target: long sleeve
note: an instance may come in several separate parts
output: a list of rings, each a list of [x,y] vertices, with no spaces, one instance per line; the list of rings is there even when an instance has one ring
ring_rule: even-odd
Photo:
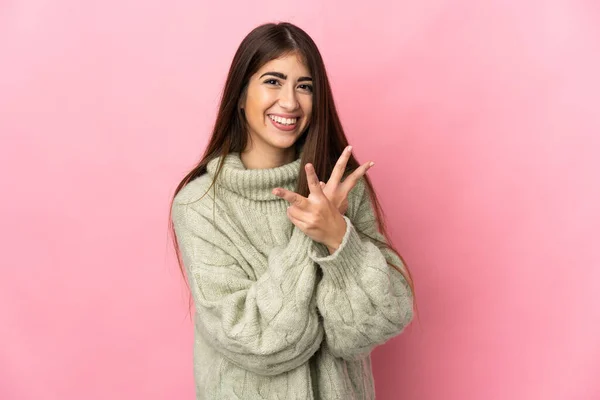
[[[268,255],[268,265],[266,271],[257,279],[251,279],[228,249],[233,246],[221,228],[215,228],[211,221],[194,208],[180,204],[174,204],[172,211],[174,225],[184,264],[187,272],[196,310],[196,326],[211,345],[228,360],[244,369],[263,375],[276,375],[293,369],[305,363],[319,348],[324,336],[323,328],[319,321],[314,295],[317,267],[307,254],[312,240],[295,226],[287,246],[275,247]]]
[[[387,260],[400,268],[404,267],[399,257],[387,248],[381,249],[372,242],[365,234],[385,242],[385,237],[378,231],[375,214],[364,182],[359,181],[363,189],[354,218],[355,224],[344,214],[347,227],[342,243],[333,254],[329,254],[324,246],[315,242],[309,252],[310,257],[319,264],[323,272],[323,277],[317,288],[317,306],[323,317],[326,342],[331,351],[335,356],[350,360],[357,359],[367,355],[374,348],[400,333],[411,322],[413,315],[413,300],[411,290],[403,276],[396,270],[387,264]]]

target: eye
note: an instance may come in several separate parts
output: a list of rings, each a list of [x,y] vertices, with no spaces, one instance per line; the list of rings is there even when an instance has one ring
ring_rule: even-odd
[[[264,83],[277,85],[278,83],[279,85],[279,81],[276,79],[268,79],[264,81]]]
[[[304,90],[308,91],[312,93],[313,91],[313,86],[308,84],[304,84],[299,86],[302,90]]]

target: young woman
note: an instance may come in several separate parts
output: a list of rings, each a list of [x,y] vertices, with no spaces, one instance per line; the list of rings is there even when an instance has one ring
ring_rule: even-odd
[[[408,268],[388,240],[379,204],[366,173],[372,163],[359,164],[353,156],[337,115],[321,55],[312,39],[301,29],[289,23],[261,25],[248,34],[236,52],[227,79],[212,136],[201,161],[177,187],[171,208],[171,220],[180,268],[187,278],[195,307],[194,367],[197,399],[373,399],[375,394],[370,355],[373,348],[400,333],[412,319],[414,289]]]

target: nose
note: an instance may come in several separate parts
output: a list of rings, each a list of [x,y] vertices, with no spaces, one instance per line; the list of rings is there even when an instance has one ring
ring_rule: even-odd
[[[285,85],[280,91],[278,103],[283,109],[294,110],[298,107],[298,101],[296,95],[295,89],[293,85]]]

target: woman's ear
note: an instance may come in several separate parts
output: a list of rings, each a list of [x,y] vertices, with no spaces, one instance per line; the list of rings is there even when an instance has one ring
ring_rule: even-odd
[[[248,85],[246,84],[243,89],[238,102],[238,107],[243,114],[246,101],[247,91]]]

